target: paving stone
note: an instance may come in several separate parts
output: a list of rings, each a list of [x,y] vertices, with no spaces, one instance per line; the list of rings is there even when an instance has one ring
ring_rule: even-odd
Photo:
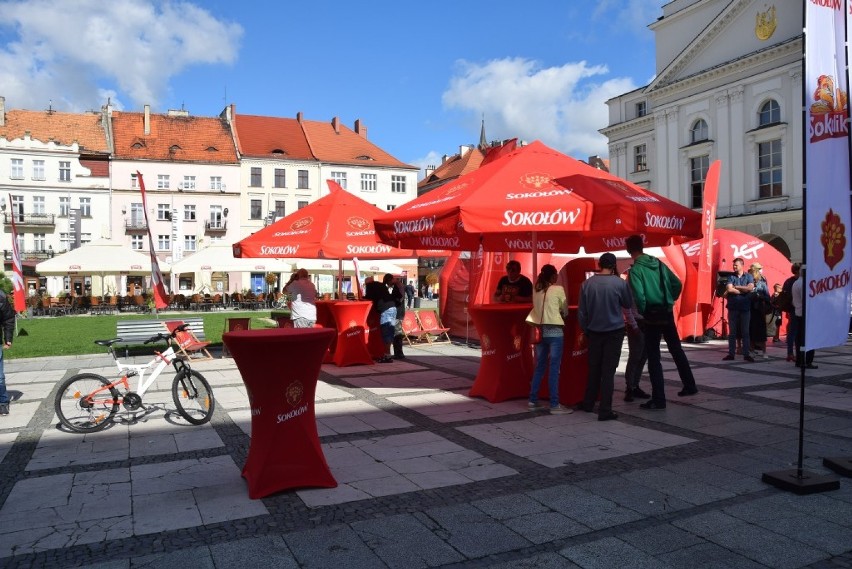
[[[316,568],[323,569],[333,567],[362,568],[367,569],[385,566],[381,558],[371,551],[355,530],[345,525],[338,525],[331,527],[290,533],[284,536],[284,540],[301,568],[307,569]]]
[[[476,508],[466,504],[428,510],[424,513],[434,520],[439,528],[436,533],[450,545],[467,557],[480,557],[508,551],[530,545],[529,541]]]
[[[352,527],[368,547],[390,567],[397,567],[401,569],[433,567],[462,561],[466,558],[428,529],[414,517],[410,515],[397,515],[378,519],[353,523]]]
[[[578,545],[574,545],[561,549],[559,553],[571,561],[584,568],[593,569],[597,568],[608,569],[615,567],[628,567],[638,569],[644,569],[661,568],[661,563],[657,559],[621,540],[613,537],[609,537]]]

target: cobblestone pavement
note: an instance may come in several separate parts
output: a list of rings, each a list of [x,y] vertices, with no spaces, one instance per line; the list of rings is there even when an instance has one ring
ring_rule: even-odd
[[[694,397],[677,397],[680,387],[672,361],[665,362],[669,403],[664,411],[645,411],[617,396],[618,421],[598,422],[594,414],[553,415],[528,411],[525,399],[495,404],[466,396],[478,369],[479,350],[450,344],[408,348],[406,360],[376,366],[323,367],[316,402],[318,428],[328,462],[339,485],[336,489],[302,489],[251,501],[240,473],[250,443],[250,414],[245,390],[231,358],[194,364],[213,385],[218,407],[211,423],[198,428],[182,424],[174,411],[166,380],[145,398],[158,407],[141,420],[84,436],[60,431],[51,405],[59,380],[82,369],[109,374],[112,360],[103,356],[6,361],[7,380],[14,398],[10,415],[0,417],[0,566],[7,567],[281,567],[374,568],[461,567],[744,567],[852,567],[852,479],[840,478],[840,490],[800,497],[761,483],[763,472],[794,468],[798,458],[799,370],[785,361],[783,344],[769,344],[769,360],[722,362],[726,347],[720,341],[686,346],[701,392]],[[818,369],[808,370],[804,427],[804,468],[824,475],[823,456],[852,456],[852,344],[817,353]],[[625,352],[616,382],[621,388]],[[569,374],[563,381],[585,381]]]

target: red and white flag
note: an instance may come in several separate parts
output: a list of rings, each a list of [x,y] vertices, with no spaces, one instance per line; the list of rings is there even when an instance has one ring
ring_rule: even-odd
[[[703,217],[702,222],[703,236],[701,240],[698,262],[696,285],[696,302],[700,304],[711,304],[716,281],[713,269],[713,238],[717,209],[721,162],[717,159],[710,166],[705,178],[703,204]]]
[[[21,259],[18,240],[18,236],[15,223],[15,213],[11,197],[9,195],[9,207],[11,219],[12,258],[13,268],[13,274],[12,278],[13,286],[13,290],[14,308],[16,312],[22,312],[26,310],[26,300],[24,290],[24,284]]]
[[[805,350],[845,345],[848,337],[848,318],[833,315],[848,315],[852,293],[852,212],[850,205],[849,122],[846,39],[847,18],[846,1],[824,2],[807,1],[805,15],[805,58],[804,69],[806,117],[805,160],[805,280],[803,290],[805,325]]]
[[[167,295],[165,291],[164,283],[155,250],[151,231],[151,227],[148,221],[148,211],[146,201],[145,188],[142,173],[137,171],[137,175],[141,192],[142,202],[142,206],[149,239],[149,249],[151,261],[151,272],[155,306],[158,309],[166,308],[168,305]]]

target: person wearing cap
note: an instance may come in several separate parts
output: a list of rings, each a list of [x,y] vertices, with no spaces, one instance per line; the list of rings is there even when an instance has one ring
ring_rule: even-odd
[[[643,409],[650,410],[666,409],[665,389],[659,342],[664,339],[671,357],[676,365],[683,387],[678,396],[691,396],[699,392],[688,360],[682,346],[674,318],[673,307],[682,290],[682,283],[674,273],[664,264],[654,257],[644,253],[644,243],[641,235],[632,235],[626,241],[626,249],[634,261],[630,274],[629,282],[637,308],[645,320],[645,342],[648,359],[648,367],[652,390],[651,399],[639,407]]]
[[[768,359],[766,352],[767,335],[766,330],[766,314],[771,312],[770,296],[768,284],[762,273],[762,265],[758,262],[753,262],[748,269],[754,280],[755,285],[750,296],[751,305],[749,327],[749,337],[752,351],[750,355],[754,358]]]
[[[626,281],[622,279],[616,269],[617,264],[615,254],[605,252],[598,261],[599,272],[583,282],[580,289],[578,308],[578,323],[584,334],[588,345],[588,374],[586,390],[580,408],[587,412],[592,412],[596,400],[600,394],[598,421],[617,419],[618,415],[612,411],[612,404],[615,372],[620,359],[625,332],[623,310],[633,307],[632,297]]]

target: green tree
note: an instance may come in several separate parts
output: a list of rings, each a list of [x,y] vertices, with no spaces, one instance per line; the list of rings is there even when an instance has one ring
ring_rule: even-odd
[[[2,289],[7,296],[11,297],[12,292],[13,288],[13,284],[11,280],[2,272],[0,272],[0,289]]]

